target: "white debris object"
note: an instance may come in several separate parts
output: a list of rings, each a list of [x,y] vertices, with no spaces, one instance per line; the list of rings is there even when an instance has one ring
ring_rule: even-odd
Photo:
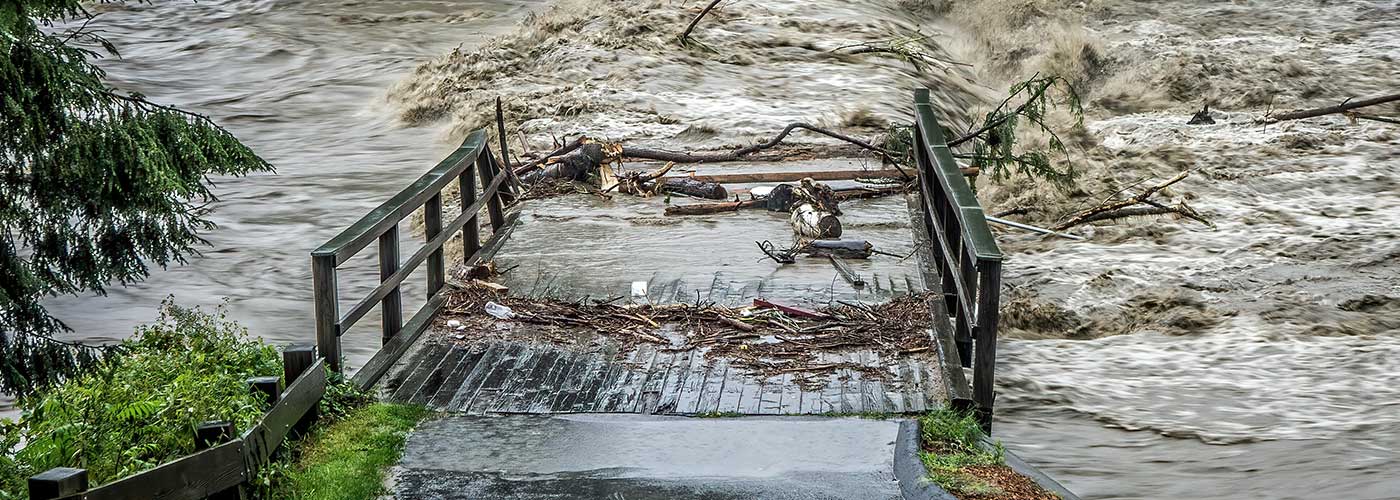
[[[447,321],[446,325],[450,328],[457,328],[462,326],[462,323],[458,320],[452,319],[454,320],[451,320]]]
[[[490,301],[485,306],[485,311],[490,315],[499,319],[513,319],[516,315],[509,307]]]

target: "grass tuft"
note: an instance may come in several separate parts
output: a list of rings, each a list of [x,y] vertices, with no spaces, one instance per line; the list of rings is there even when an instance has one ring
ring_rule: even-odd
[[[929,473],[930,480],[953,494],[993,496],[1003,494],[999,489],[964,470],[969,467],[1004,465],[1004,450],[999,442],[994,451],[987,451],[978,444],[985,435],[972,412],[960,412],[949,409],[940,409],[920,418],[920,425],[923,451],[919,454]]]
[[[367,500],[377,498],[384,493],[383,473],[400,458],[407,434],[422,419],[431,412],[422,406],[374,403],[355,410],[328,426],[316,430],[303,444],[300,452],[290,470],[276,482],[271,498],[303,500]]]

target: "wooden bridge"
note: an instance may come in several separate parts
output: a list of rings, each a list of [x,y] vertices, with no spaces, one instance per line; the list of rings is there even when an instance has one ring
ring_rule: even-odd
[[[608,412],[694,415],[711,413],[754,414],[916,413],[945,405],[976,409],[989,430],[993,409],[993,382],[1001,257],[976,199],[951,156],[925,89],[916,93],[916,151],[920,190],[908,196],[913,238],[919,256],[919,285],[940,293],[944,299],[927,301],[932,316],[924,355],[886,358],[868,349],[822,354],[835,365],[845,366],[819,380],[800,381],[792,374],[765,376],[699,349],[679,351],[651,345],[630,348],[600,339],[587,351],[512,338],[466,347],[434,341],[430,332],[451,290],[446,286],[448,265],[443,248],[450,239],[460,238],[464,248],[462,265],[471,266],[490,261],[505,245],[518,220],[511,177],[488,146],[485,131],[473,132],[459,148],[437,166],[312,254],[318,351],[332,369],[344,371],[340,336],[378,306],[381,316],[383,347],[352,376],[364,388],[380,387],[385,399],[424,404],[439,410],[470,413],[553,413]],[[337,268],[377,241],[379,283],[342,313]],[[411,273],[426,263],[428,300],[404,321],[401,288]],[[422,209],[426,243],[406,260],[401,259],[399,223]],[[462,209],[450,220],[444,221],[444,189],[456,184]],[[973,367],[970,386],[962,367]],[[480,229],[490,228],[483,243]]]
[[[312,253],[317,344],[284,349],[284,374],[251,379],[248,386],[265,395],[270,410],[249,429],[236,429],[228,422],[208,422],[194,431],[199,452],[89,490],[85,469],[53,468],[29,479],[30,499],[129,499],[195,500],[207,498],[234,498],[271,459],[288,435],[305,429],[315,419],[317,402],[326,392],[325,368],[346,373],[340,337],[377,307],[381,318],[381,347],[351,378],[360,388],[377,389],[384,399],[425,405],[452,414],[502,414],[615,413],[679,415],[916,414],[944,406],[976,410],[985,429],[991,426],[1001,257],[979,205],[949,151],[925,89],[915,95],[915,147],[919,190],[906,197],[918,267],[906,293],[926,289],[927,324],[919,325],[918,346],[893,354],[867,347],[819,352],[815,359],[832,370],[816,378],[758,370],[725,353],[687,345],[619,342],[604,335],[578,335],[570,344],[542,341],[527,328],[509,330],[511,334],[461,346],[440,319],[454,292],[448,285],[447,241],[460,238],[466,267],[488,262],[503,249],[520,221],[513,178],[487,146],[485,131],[473,132],[456,151],[412,184]],[[378,283],[342,313],[338,271],[372,243],[377,243]],[[907,499],[911,488],[926,488],[925,471],[917,458],[917,432],[909,433],[907,422],[894,425],[901,429],[893,468]],[[805,435],[815,424],[825,433],[862,425],[818,420],[749,422],[748,437],[717,439],[739,449],[779,428]],[[437,470],[429,482],[462,498],[478,498],[458,486],[522,486]],[[423,306],[404,320],[402,287],[412,274],[425,264],[427,297]],[[399,229],[402,221],[421,209],[425,243],[404,260]],[[868,496],[871,488],[890,487],[883,464],[877,464],[844,486]],[[1064,498],[1075,498],[1058,484],[1008,454],[1008,464]],[[655,432],[641,439],[684,438],[683,449],[696,451],[716,438]],[[841,471],[799,484],[830,497],[850,498],[822,481],[841,475]],[[639,420],[620,419],[611,426],[575,420],[577,426],[607,430],[632,429]],[[461,209],[449,221],[444,218],[444,201],[455,184]],[[491,469],[514,442],[485,452]],[[431,485],[413,493],[410,498],[441,498]],[[737,426],[726,424],[699,425],[700,419],[682,419],[690,429]],[[759,466],[798,458],[789,456],[760,456]],[[762,287],[743,287],[735,298],[745,300]],[[461,434],[474,423],[460,423],[447,434]],[[571,483],[559,491],[585,496]],[[665,293],[648,298],[662,303]],[[547,480],[529,487],[551,487]]]

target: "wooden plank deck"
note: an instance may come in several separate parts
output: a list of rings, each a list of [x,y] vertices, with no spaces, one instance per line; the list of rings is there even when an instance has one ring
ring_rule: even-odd
[[[435,410],[474,414],[499,413],[547,414],[552,413],[632,413],[680,415],[737,414],[751,415],[915,412],[942,405],[937,361],[927,357],[884,359],[866,350],[831,354],[832,359],[871,367],[877,375],[857,369],[845,369],[804,382],[790,373],[771,377],[756,376],[727,359],[715,359],[699,351],[671,351],[649,344],[620,354],[613,344],[590,350],[534,343],[495,341],[469,347],[457,347],[427,342],[417,346],[397,364],[381,391],[387,401],[423,404]]]

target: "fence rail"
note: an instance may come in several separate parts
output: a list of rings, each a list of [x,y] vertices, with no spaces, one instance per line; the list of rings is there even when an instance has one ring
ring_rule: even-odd
[[[940,353],[945,353],[945,380],[951,383],[949,395],[955,405],[966,404],[967,390],[961,370],[949,370],[958,366],[974,368],[970,396],[984,428],[989,431],[993,413],[996,345],[1002,263],[1002,255],[986,223],[985,214],[947,146],[943,130],[930,103],[928,89],[917,89],[915,97],[915,155],[919,172],[921,211],[923,215],[923,229],[928,233],[931,264],[936,268],[939,284],[944,300],[931,306],[937,334],[935,345]]]
[[[291,346],[283,351],[284,375],[289,384],[281,391],[278,377],[255,378],[249,381],[250,390],[261,391],[272,404],[270,409],[253,427],[235,439],[231,422],[207,422],[196,429],[195,442],[202,450],[151,469],[89,490],[87,470],[75,468],[55,468],[30,478],[28,482],[30,500],[127,500],[140,499],[163,500],[199,500],[207,498],[239,498],[239,492],[270,459],[272,454],[294,429],[304,431],[315,417],[317,404],[325,393],[327,380],[322,360],[316,359],[314,346]]]
[[[466,264],[471,265],[489,259],[514,225],[515,214],[506,215],[504,205],[511,196],[506,180],[510,178],[487,146],[485,130],[478,130],[470,134],[452,154],[396,195],[363,217],[359,221],[312,252],[312,264],[317,343],[320,354],[334,372],[344,372],[340,338],[348,329],[378,306],[382,317],[382,347],[351,379],[362,388],[369,388],[378,381],[426,328],[441,309],[445,297],[440,293],[446,282],[446,264],[443,249],[445,243],[461,231]],[[362,298],[343,315],[339,313],[338,267],[377,240],[379,283],[369,294]],[[413,272],[426,263],[428,300],[406,323],[403,319],[401,286]],[[421,208],[423,212],[426,243],[405,261],[401,261],[399,223]],[[462,208],[458,217],[443,225],[443,192],[454,180],[458,183]],[[479,214],[483,208],[487,210],[493,237],[484,246],[481,242]],[[479,178],[482,186],[479,197],[476,188]]]

